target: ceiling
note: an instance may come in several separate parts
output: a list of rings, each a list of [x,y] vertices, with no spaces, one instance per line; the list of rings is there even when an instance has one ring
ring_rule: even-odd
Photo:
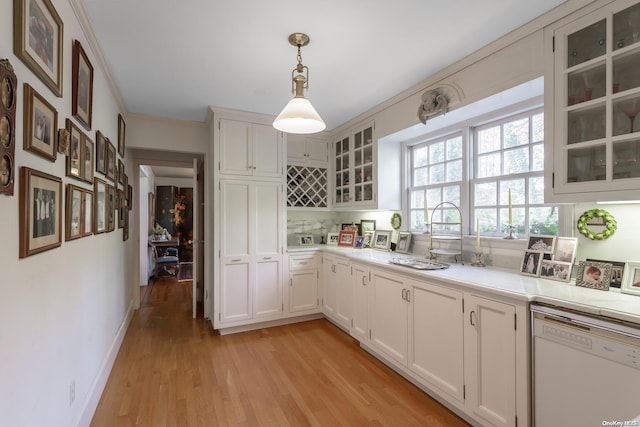
[[[100,47],[129,112],[183,120],[205,121],[209,105],[253,112],[277,115],[291,97],[291,72],[296,64],[296,48],[288,44],[287,37],[294,32],[306,32],[312,42],[302,49],[302,62],[310,68],[308,98],[331,130],[419,82],[562,3],[562,0],[453,0],[447,1],[413,0],[330,0],[301,2],[290,0],[181,0],[83,0]]]

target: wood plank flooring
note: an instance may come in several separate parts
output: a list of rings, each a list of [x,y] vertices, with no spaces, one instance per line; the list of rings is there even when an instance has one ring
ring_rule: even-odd
[[[142,293],[141,308],[135,313],[91,424],[95,427],[132,426],[468,426],[465,422],[398,375],[359,347],[352,338],[324,319],[226,336],[217,335],[204,318],[191,319],[191,283],[168,279],[160,279]]]

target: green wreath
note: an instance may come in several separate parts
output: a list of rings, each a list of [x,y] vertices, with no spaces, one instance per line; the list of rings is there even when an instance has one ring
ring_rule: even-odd
[[[397,212],[392,214],[390,223],[393,229],[398,230],[401,226],[402,222],[401,215]]]
[[[600,209],[592,209],[583,213],[578,220],[577,227],[580,233],[592,240],[605,240],[614,234],[617,229],[617,223],[614,217],[607,211]],[[595,218],[603,218],[605,229],[599,233],[595,233],[588,228],[588,221]]]

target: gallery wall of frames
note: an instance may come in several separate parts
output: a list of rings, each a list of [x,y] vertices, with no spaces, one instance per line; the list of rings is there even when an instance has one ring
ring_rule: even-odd
[[[133,189],[125,172],[125,150],[126,124],[121,113],[112,119],[117,123],[117,135],[111,135],[92,127],[94,106],[94,68],[80,41],[64,39],[64,24],[50,0],[15,0],[14,5],[14,54],[46,87],[45,91],[37,90],[27,82],[20,82],[9,59],[0,59],[0,196],[14,197],[16,177],[18,177],[19,217],[19,257],[23,258],[61,246],[62,242],[122,229],[123,242],[129,237],[129,218],[133,200]],[[65,178],[54,173],[55,167],[34,168],[16,164],[16,151],[20,149],[54,164],[60,155],[65,158]],[[71,117],[60,117],[51,99],[63,97],[64,70],[71,70]],[[22,148],[16,138],[16,123],[22,122]],[[63,54],[65,43],[72,43],[72,58],[65,58]],[[18,96],[22,84],[22,97]]]

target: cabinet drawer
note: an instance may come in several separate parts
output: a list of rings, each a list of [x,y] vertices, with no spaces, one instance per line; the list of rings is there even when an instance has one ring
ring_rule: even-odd
[[[291,255],[289,259],[289,269],[291,270],[310,269],[314,269],[318,267],[318,257],[314,254],[309,254],[305,255]]]

